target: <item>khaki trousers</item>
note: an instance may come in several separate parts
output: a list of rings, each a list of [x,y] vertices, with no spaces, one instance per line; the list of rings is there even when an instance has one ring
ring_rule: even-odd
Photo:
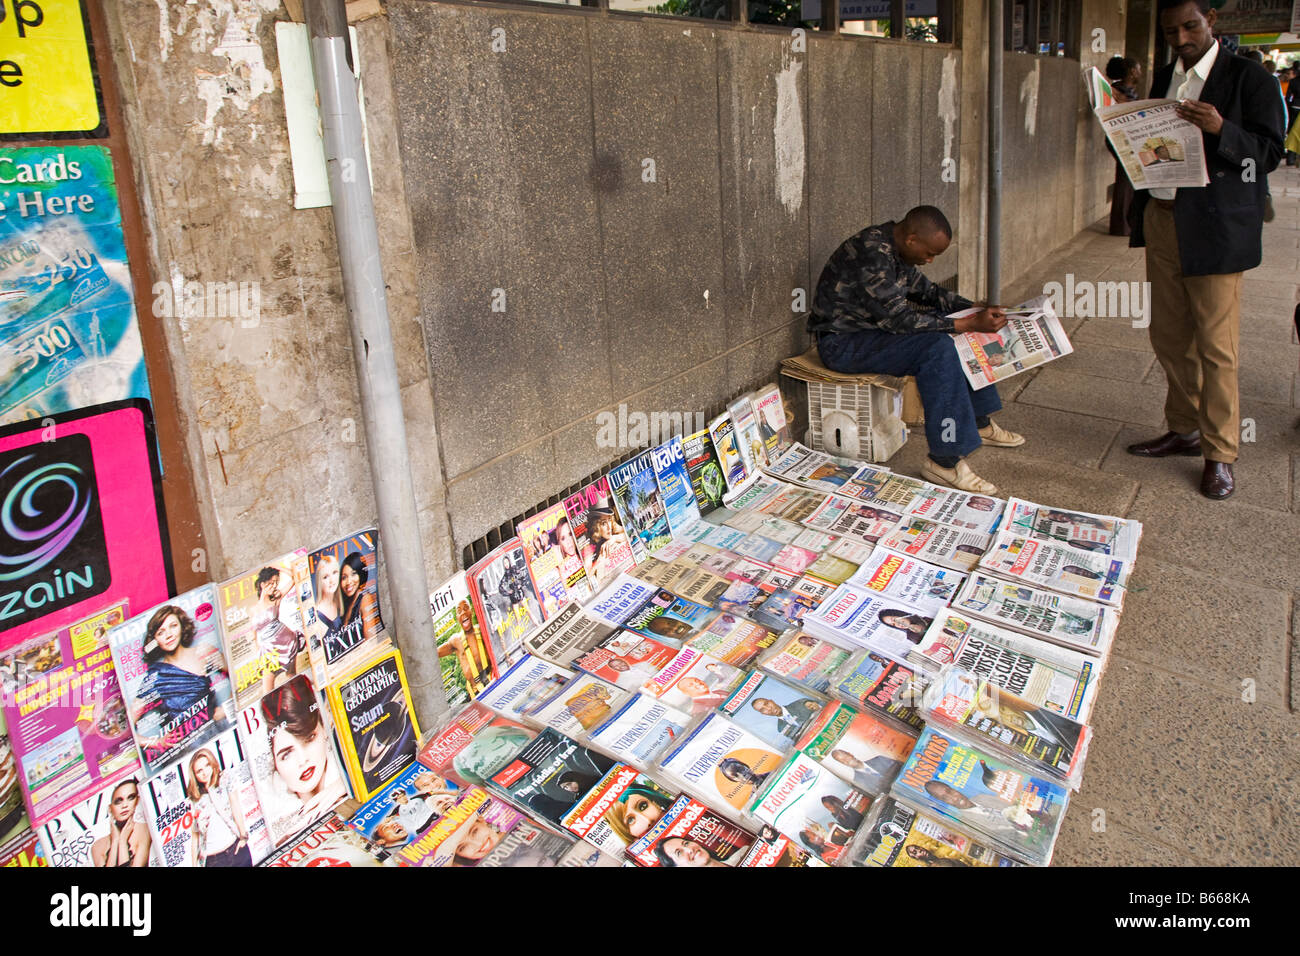
[[[1144,223],[1147,276],[1151,286],[1150,342],[1165,373],[1168,385],[1165,414],[1169,429],[1181,433],[1201,431],[1202,453],[1207,460],[1229,463],[1237,461],[1240,433],[1238,379],[1241,273],[1195,276],[1182,275],[1173,211],[1149,200],[1144,213]]]

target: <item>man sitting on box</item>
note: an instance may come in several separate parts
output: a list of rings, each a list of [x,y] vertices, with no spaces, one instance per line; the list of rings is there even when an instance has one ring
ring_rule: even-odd
[[[1003,407],[994,385],[974,391],[967,381],[950,332],[998,332],[1008,321],[1001,307],[985,305],[975,314],[953,320],[948,314],[972,307],[972,302],[929,281],[917,268],[945,252],[951,242],[952,228],[942,212],[931,205],[912,208],[902,221],[871,226],[845,241],[833,254],[820,276],[807,329],[816,336],[819,354],[827,369],[846,374],[868,373],[915,377],[924,409],[929,456],[921,470],[925,479],[973,493],[995,495],[997,487],[976,475],[962,459],[983,444],[999,447],[1019,447],[1026,439],[999,426],[988,417]]]

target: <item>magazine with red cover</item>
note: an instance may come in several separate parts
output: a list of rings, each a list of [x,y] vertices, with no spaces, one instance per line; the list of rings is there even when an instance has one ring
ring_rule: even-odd
[[[627,856],[642,867],[722,867],[739,865],[754,841],[753,834],[716,814],[705,805],[687,796],[682,796],[666,811],[652,830],[627,848]]]

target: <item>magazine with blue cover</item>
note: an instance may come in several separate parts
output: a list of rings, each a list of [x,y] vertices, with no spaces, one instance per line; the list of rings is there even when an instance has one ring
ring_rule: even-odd
[[[687,471],[681,437],[675,436],[650,452],[658,485],[665,507],[670,530],[674,537],[682,535],[686,528],[701,519],[700,511],[693,492],[689,475]]]

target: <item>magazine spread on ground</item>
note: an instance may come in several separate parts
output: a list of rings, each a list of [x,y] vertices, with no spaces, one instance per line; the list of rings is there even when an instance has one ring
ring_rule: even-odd
[[[347,824],[336,812],[316,825],[298,835],[296,841],[285,846],[261,865],[271,867],[380,867],[387,856],[386,851],[378,850]]]
[[[783,755],[759,738],[714,713],[701,722],[680,744],[668,753],[661,764],[662,773],[670,781],[678,783],[713,807],[728,807],[739,813],[747,807],[756,793],[766,786],[766,782],[784,763]]]
[[[573,672],[549,661],[530,655],[525,655],[477,698],[478,702],[511,719],[518,719],[551,697],[572,679]]]
[[[926,813],[932,812],[975,834],[981,834],[1020,859],[1035,865],[1047,865],[1068,803],[1068,792],[1061,784],[1034,777],[985,749],[968,746],[931,727],[927,727],[893,788],[892,795]]]
[[[874,544],[890,533],[904,516],[904,509],[857,500],[852,500],[834,495],[828,495],[816,511],[803,520],[810,527],[831,534],[851,537],[870,544]]]
[[[668,441],[652,450],[651,455],[656,479],[665,508],[671,533],[676,537],[683,535],[689,526],[699,521],[701,516],[686,466],[681,437],[675,436]],[[655,553],[661,556],[663,548]]]
[[[574,667],[608,682],[626,691],[637,692],[649,680],[654,677],[678,655],[679,649],[673,645],[628,631],[619,631],[574,662]]]
[[[706,516],[722,507],[728,489],[723,469],[709,432],[706,428],[684,438],[683,445],[686,466],[701,515]]]
[[[651,695],[675,708],[688,711],[697,716],[719,706],[746,675],[745,671],[719,660],[692,647],[688,646],[681,649],[674,658],[649,680],[642,685],[642,691]]]
[[[846,484],[862,467],[862,463],[811,449],[795,441],[768,465],[767,472],[771,476],[824,493],[834,492]]]
[[[742,868],[826,867],[825,863],[805,850],[801,849],[791,840],[768,825],[763,825],[755,835],[755,839],[744,859],[737,865]]]
[[[215,609],[216,589],[206,584],[137,615],[110,631],[108,637],[118,682],[146,773],[155,770],[192,745],[221,732],[235,712]]]
[[[1115,557],[1131,563],[1135,559],[1142,532],[1142,523],[1132,520],[1044,506],[1012,497],[1007,504],[1007,515],[1002,527],[1007,530],[1029,538],[1067,545],[1076,549]]]
[[[796,753],[788,765],[770,780],[765,790],[754,802],[750,812],[755,818],[770,825],[827,863],[835,863],[843,856],[863,822],[871,801],[869,796],[827,771],[806,754]]]
[[[752,404],[748,396],[742,396],[728,406],[728,412],[734,425],[737,448],[745,467],[747,475],[755,475],[766,463],[766,458],[764,445]]]
[[[463,788],[473,785],[483,785],[487,777],[511,758],[530,740],[536,736],[537,731],[497,714],[480,702],[476,701],[467,705],[430,735],[423,743],[418,753],[418,762]]]
[[[750,732],[783,753],[790,753],[807,726],[820,714],[824,702],[821,697],[762,672],[755,672],[719,707],[719,711],[736,725]]]
[[[662,752],[681,736],[691,721],[690,713],[670,706],[650,695],[636,694],[603,724],[590,734],[589,741],[592,746],[610,754],[627,763],[642,769],[651,767]]]
[[[1114,609],[1096,603],[1009,581],[976,571],[969,578],[950,606],[953,611],[1104,659],[1109,652],[1118,623],[1118,614]]]
[[[753,834],[713,812],[705,805],[687,796],[681,796],[663,815],[649,832],[627,847],[626,855],[638,865],[648,867],[717,867],[738,865],[745,856],[754,839]]]
[[[1037,705],[1080,721],[1086,721],[1095,696],[1099,663],[1095,658],[975,619],[967,618],[954,611],[946,611],[937,616],[932,631],[934,642],[954,646],[950,663],[992,681],[996,685]]]
[[[433,770],[416,761],[357,809],[347,824],[367,839],[372,845],[391,851],[407,846],[422,837],[432,825],[458,801],[461,790],[456,784],[441,777]]]
[[[665,505],[656,480],[651,453],[647,450],[629,461],[612,469],[609,474],[610,490],[632,551],[634,562],[638,564],[670,542],[672,538]]]
[[[988,551],[979,561],[979,567],[1001,577],[1042,587],[1068,595],[1102,603],[1115,608],[1122,606],[1131,570],[1131,562],[1116,558],[1059,544],[1027,538],[1014,531],[1003,529],[997,535]]]
[[[818,608],[804,615],[804,629],[824,638],[878,652],[904,663],[926,664],[924,638],[934,619],[933,615],[910,605],[900,599],[845,583],[840,586]]]
[[[849,584],[864,590],[874,591],[886,598],[896,598],[925,613],[936,614],[954,599],[964,579],[961,573],[940,567],[878,547],[867,561],[848,580]]]
[[[853,848],[852,859],[854,865],[886,867],[978,867],[1019,866],[1016,862],[951,827],[898,802],[891,797],[882,797],[872,806],[862,841]]]
[[[558,665],[568,667],[578,658],[611,636],[617,628],[598,618],[587,614],[578,602],[570,602],[542,626],[525,637],[522,648],[527,654],[542,658]]]
[[[527,713],[527,719],[535,724],[554,728],[571,737],[581,737],[601,724],[626,700],[627,694],[615,686],[589,674],[577,675],[550,698]]]
[[[791,432],[779,386],[774,382],[757,390],[750,395],[760,435],[763,441],[765,454],[769,462],[776,460],[779,455],[792,441]]]
[[[988,534],[910,516],[904,519],[895,530],[880,539],[879,545],[932,564],[966,573],[976,566],[990,546],[992,537]]]
[[[553,827],[562,827],[563,818],[601,779],[614,765],[614,761],[573,741],[552,728],[547,728],[523,747],[517,755],[492,775],[488,782],[489,786],[500,791],[511,802]]]
[[[129,778],[106,785],[88,796],[81,802],[49,818],[36,828],[45,860],[50,867],[148,867],[153,857],[153,840],[141,801],[143,786],[134,778]]]
[[[958,667],[949,667],[939,674],[926,692],[923,713],[928,723],[941,726],[950,734],[979,746],[987,746],[1035,774],[1042,774],[1077,788],[1091,732],[1089,727],[1046,708],[1040,707]]]
[[[535,592],[541,601],[543,617],[549,619],[571,599],[582,600],[590,595],[590,588],[576,538],[563,504],[558,503],[518,523],[517,532],[524,549],[525,557]]]
[[[724,413],[710,422],[708,428],[730,494],[740,493],[750,475],[738,446],[736,428],[729,414]]]
[[[797,683],[819,693],[827,692],[835,675],[850,657],[852,652],[831,642],[806,633],[801,632],[791,636],[774,654],[762,661],[761,666],[764,670]]]
[[[897,721],[900,725],[918,730],[924,726],[919,710],[926,681],[913,670],[890,659],[871,652],[860,652],[843,667],[831,689],[834,693],[857,707],[886,719]]]
[[[797,748],[837,776],[870,795],[885,791],[903,766],[916,742],[916,733],[903,730],[894,723],[838,702],[833,702],[826,705],[797,742]]]
[[[676,796],[661,788],[636,768],[619,763],[562,819],[565,828],[590,844],[611,855],[621,855],[628,846],[645,835],[674,803]]]
[[[999,332],[968,332],[952,334],[963,370],[972,389],[980,389],[994,384],[1072,353],[1073,348],[1048,296],[1042,295],[1007,311],[1008,321]],[[976,314],[980,309],[974,307],[953,313],[950,318],[958,318]]]

